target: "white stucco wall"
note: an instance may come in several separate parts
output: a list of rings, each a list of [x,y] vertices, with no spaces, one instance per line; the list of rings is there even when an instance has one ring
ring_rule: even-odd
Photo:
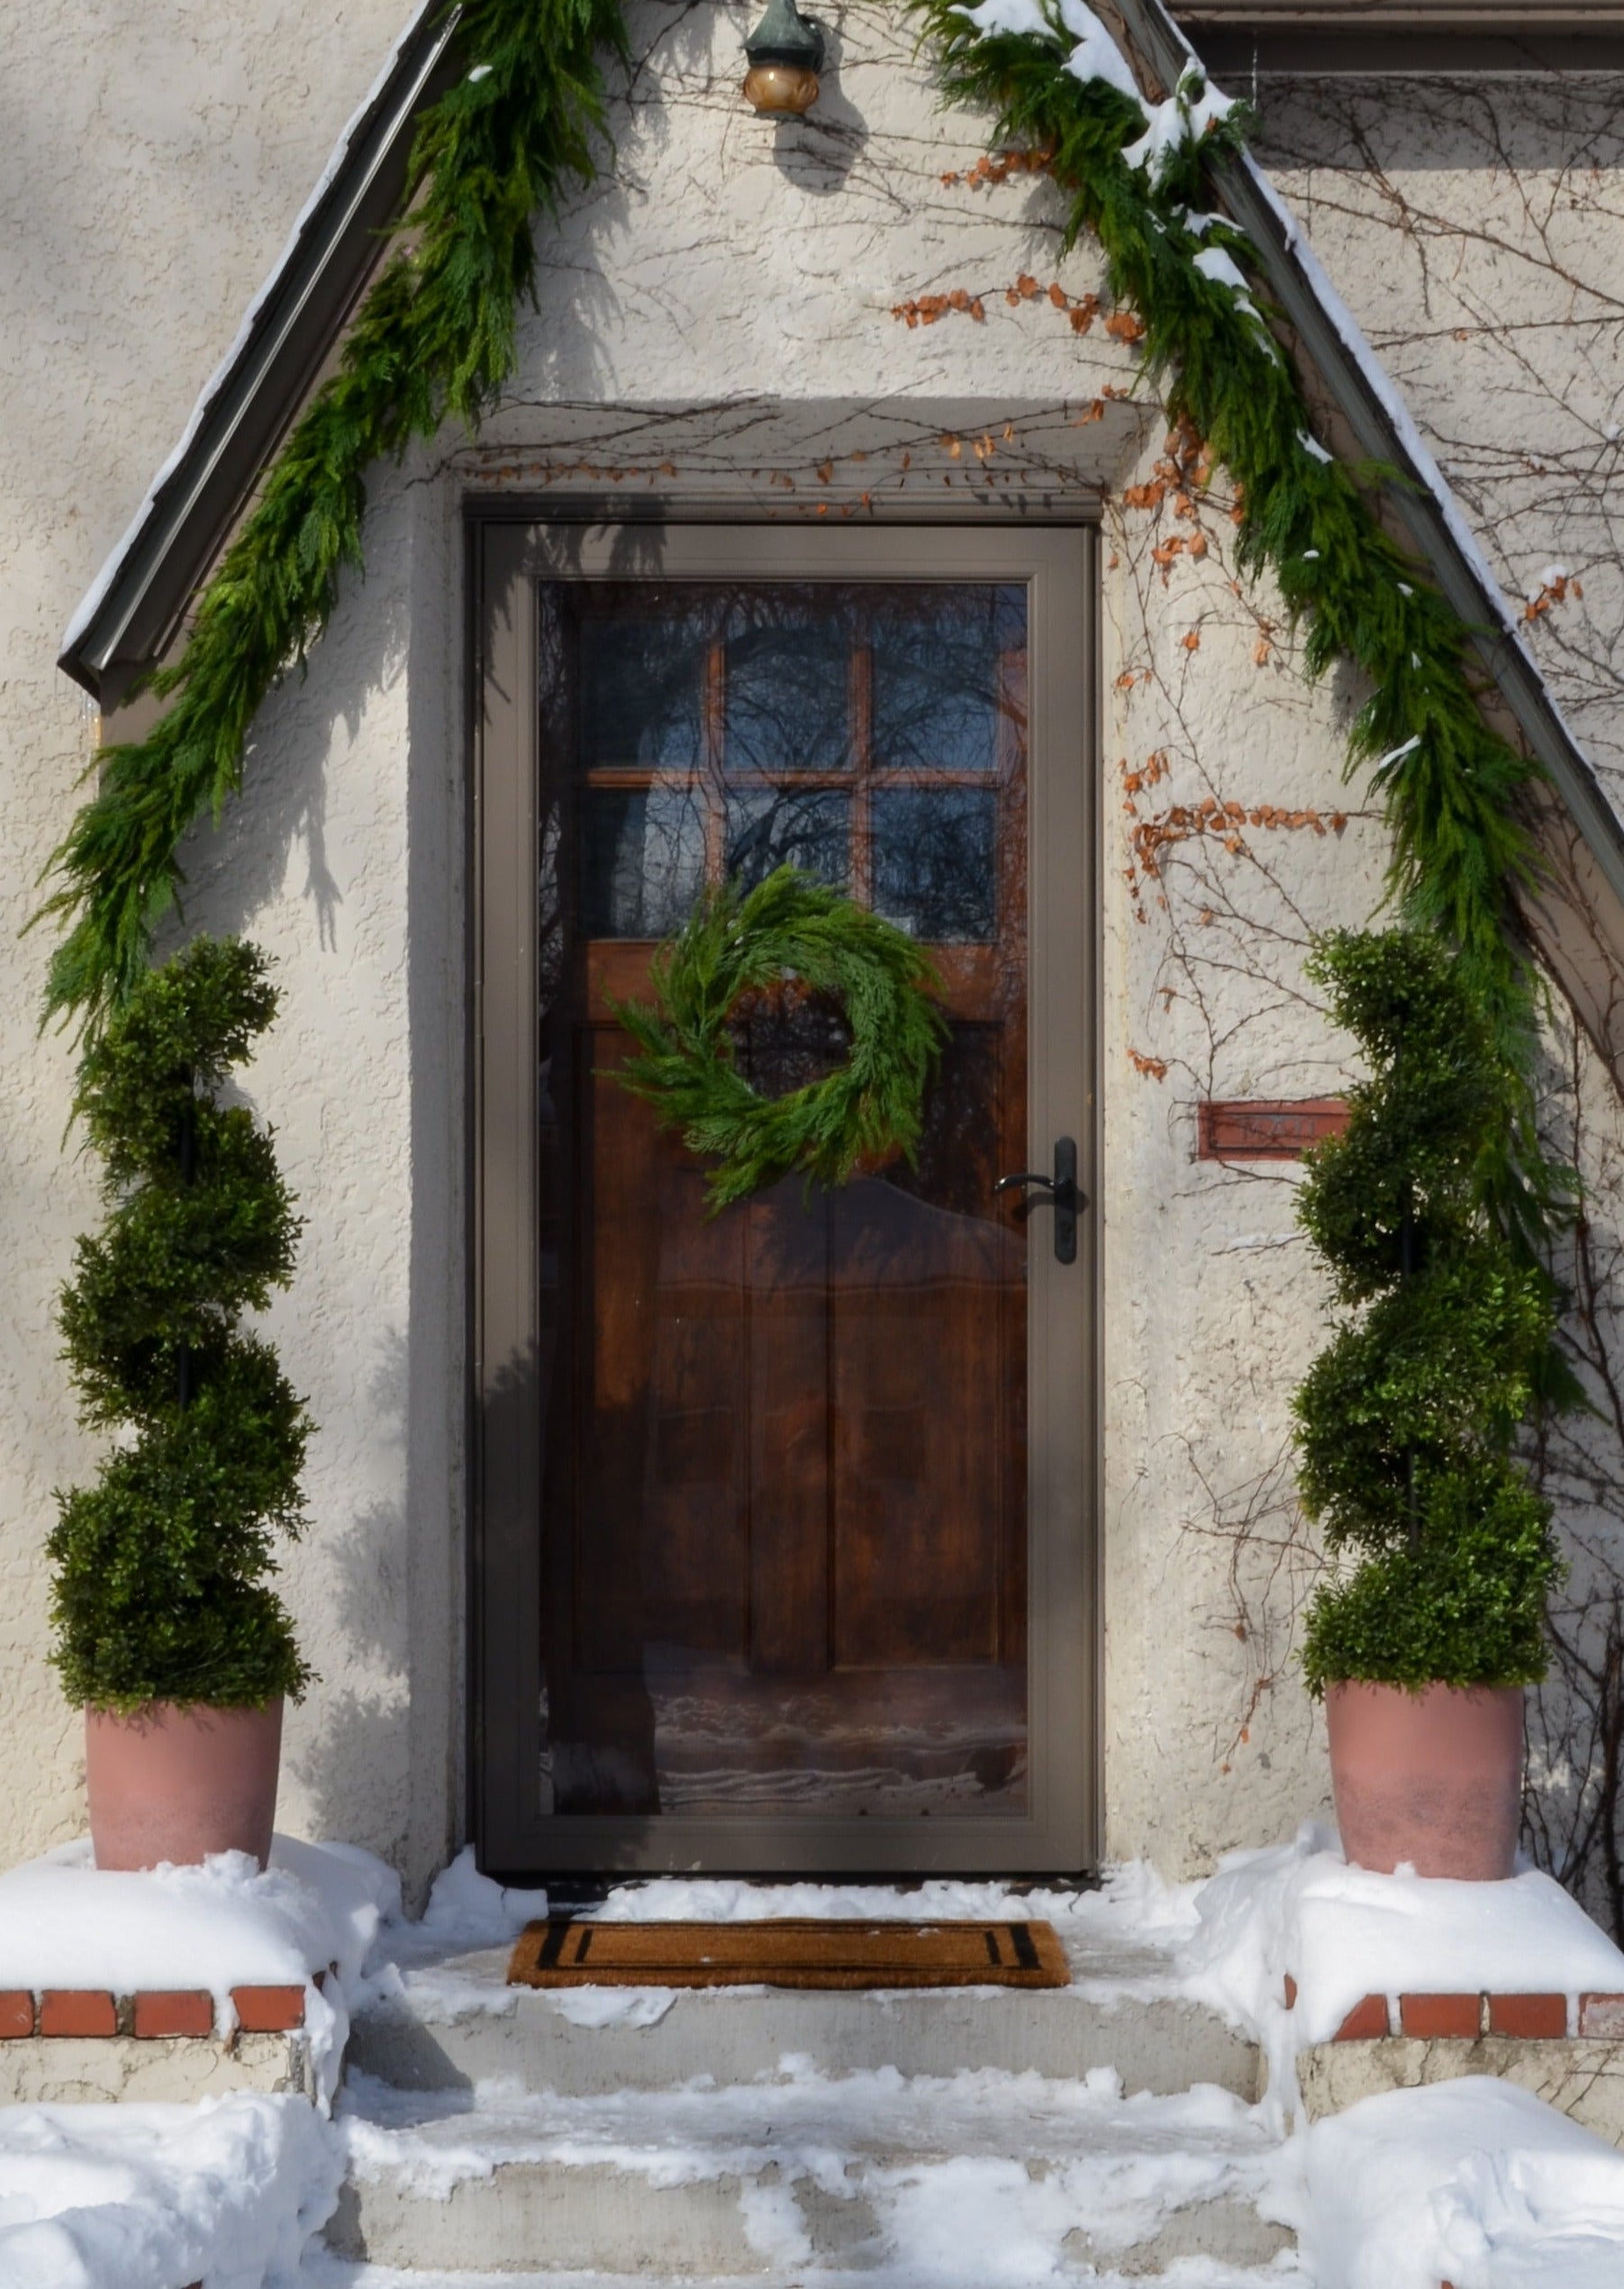
[[[457,439],[375,485],[366,586],[351,586],[313,667],[266,710],[240,805],[191,855],[198,922],[248,929],[277,957],[286,1008],[251,1082],[309,1219],[296,1289],[272,1315],[289,1369],[322,1425],[308,1480],[313,1529],[286,1579],[321,1682],[291,1726],[284,1821],[385,1850],[419,1885],[460,1835],[463,1519],[461,495],[471,486],[748,495],[791,516],[855,509],[862,495],[962,499],[966,514],[1028,488],[1106,504],[1102,968],[1106,1266],[1105,1757],[1108,1847],[1182,1870],[1289,1827],[1324,1798],[1315,1726],[1289,1667],[1290,1621],[1312,1566],[1290,1506],[1285,1402],[1321,1327],[1316,1288],[1291,1222],[1292,1177],[1194,1162],[1199,1098],[1328,1093],[1340,1068],[1297,971],[1310,930],[1368,913],[1379,891],[1382,838],[1338,779],[1345,687],[1305,688],[1270,599],[1235,592],[1221,489],[1200,511],[1207,552],[1157,566],[1149,551],[1198,521],[1120,497],[1155,480],[1165,425],[1103,396],[1133,385],[1131,351],[1039,300],[1011,308],[1003,291],[1025,272],[1080,295],[1099,285],[1088,249],[1058,264],[1056,206],[1042,186],[944,185],[982,149],[974,122],[940,114],[884,0],[830,4],[836,63],[813,120],[777,131],[747,114],[736,94],[745,6],[633,7],[637,69],[615,112],[616,169],[549,234],[517,386],[476,451]],[[24,918],[33,877],[69,818],[91,720],[51,666],[58,632],[168,445],[397,23],[398,0],[317,10],[303,0],[229,12],[104,0],[105,59],[81,69],[82,17],[45,0],[14,35],[6,97],[23,130],[0,147],[0,798],[7,914]],[[4,933],[1,1252],[14,1307],[0,1332],[0,1558],[10,1590],[0,1636],[11,1751],[0,1770],[0,1853],[14,1858],[79,1827],[76,1728],[43,1662],[50,1488],[88,1466],[52,1355],[51,1300],[94,1204],[86,1169],[59,1156],[71,1060],[32,1035],[42,945]],[[1356,309],[1389,293],[1381,233],[1350,229],[1325,249]],[[964,286],[986,316],[908,329],[893,305]],[[1450,349],[1415,339],[1426,416],[1460,399]],[[1223,834],[1184,835],[1168,813],[1213,798],[1246,813]],[[1436,197],[1479,211],[1477,160],[1429,175]],[[1519,352],[1558,376],[1570,337],[1547,318]]]

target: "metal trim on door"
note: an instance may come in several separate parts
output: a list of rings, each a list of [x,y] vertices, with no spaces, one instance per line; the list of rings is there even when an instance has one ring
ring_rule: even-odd
[[[472,1812],[481,1866],[500,1874],[703,1868],[725,1872],[1073,1873],[1098,1854],[1098,1303],[1101,1271],[1097,1216],[1083,1204],[1098,1196],[1096,540],[1093,528],[978,523],[955,528],[948,553],[941,526],[803,527],[666,523],[616,525],[478,515],[470,523],[474,633],[472,796],[473,1232]],[[1045,1179],[1063,1212],[1068,1179],[1076,1209],[1075,1261],[1054,1245],[1030,1253],[1030,1710],[1032,1757],[1030,1813],[949,1820],[542,1814],[541,1809],[539,1302],[533,1249],[538,1140],[531,1057],[536,995],[537,580],[637,576],[703,578],[1027,581],[1032,657],[1029,864],[1031,913],[1030,1136],[1075,1144],[1075,1165]]]

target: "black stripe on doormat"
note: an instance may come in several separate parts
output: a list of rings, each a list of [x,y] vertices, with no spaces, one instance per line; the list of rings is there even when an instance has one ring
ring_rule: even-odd
[[[970,1920],[922,1922],[854,1919],[768,1919],[726,1923],[565,1921],[531,1925],[516,1944],[508,1971],[509,1983],[540,1986],[612,1985],[683,1988],[754,1985],[815,1989],[895,1989],[997,1985],[1029,1988],[1063,1987],[1070,1984],[1069,1967],[1057,1935],[1048,1923]]]

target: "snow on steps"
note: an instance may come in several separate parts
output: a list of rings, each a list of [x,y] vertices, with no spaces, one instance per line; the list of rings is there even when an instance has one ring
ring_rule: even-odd
[[[1068,1948],[1077,1985],[1048,1993],[991,1989],[814,1993],[745,1988],[692,1991],[595,1988],[540,1991],[505,1986],[506,1949],[490,1949],[405,1974],[397,1989],[365,2004],[351,2029],[349,2065],[403,2090],[465,2090],[493,2077],[513,2077],[523,2088],[583,2096],[677,2085],[701,2074],[735,2084],[773,2072],[786,2052],[804,2057],[824,2074],[895,2067],[904,2075],[949,2076],[967,2065],[1074,2078],[1102,2066],[1116,2071],[1126,2091],[1170,2094],[1211,2083],[1249,2103],[1262,2094],[1259,2048],[1211,2010],[1174,1996],[1145,1994],[1149,1973],[1165,1967]]]
[[[1173,2096],[1123,2096],[1116,2076],[1102,2067],[1077,2082],[969,2067],[950,2077],[905,2076],[894,2068],[828,2076],[790,2056],[775,2075],[726,2086],[698,2077],[680,2089],[560,2096],[492,2082],[473,2092],[405,2093],[357,2075],[341,2111],[351,2170],[327,2240],[340,2255],[394,2266],[526,2273],[543,2259],[552,2270],[721,2279],[907,2273],[937,2289],[1090,2276],[1089,2266],[1143,2277],[1190,2256],[1259,2267],[1293,2245],[1290,2234],[1258,2213],[1277,2184],[1281,2149],[1257,2114],[1231,2093],[1207,2086]]]
[[[1071,1990],[787,1993],[763,1989],[528,1991],[504,1985],[504,1948],[408,1968],[357,2015],[340,2113],[351,2168],[328,2239],[337,2257],[395,2267],[424,2284],[461,2266],[489,2274],[731,2280],[835,2275],[952,2284],[1157,2274],[1184,2256],[1259,2267],[1292,2246],[1290,2234],[1259,2216],[1280,2149],[1258,2116],[1259,2053],[1211,2011],[1147,1988],[1160,1959],[1083,1946],[1067,1934],[1078,1982]]]

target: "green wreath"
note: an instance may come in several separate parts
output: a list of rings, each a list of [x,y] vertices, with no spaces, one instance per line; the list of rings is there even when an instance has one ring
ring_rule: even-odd
[[[935,999],[940,985],[930,960],[903,931],[812,876],[784,865],[748,893],[737,881],[705,893],[683,930],[656,953],[651,969],[655,1004],[617,1003],[615,1014],[640,1048],[614,1076],[653,1108],[662,1126],[680,1130],[688,1150],[720,1162],[708,1179],[711,1214],[794,1171],[824,1186],[843,1185],[864,1161],[917,1153],[923,1093],[947,1036],[947,1025]],[[728,1022],[742,998],[788,979],[839,1003],[851,1041],[846,1061],[821,1079],[776,1098],[763,1097],[738,1070]]]

